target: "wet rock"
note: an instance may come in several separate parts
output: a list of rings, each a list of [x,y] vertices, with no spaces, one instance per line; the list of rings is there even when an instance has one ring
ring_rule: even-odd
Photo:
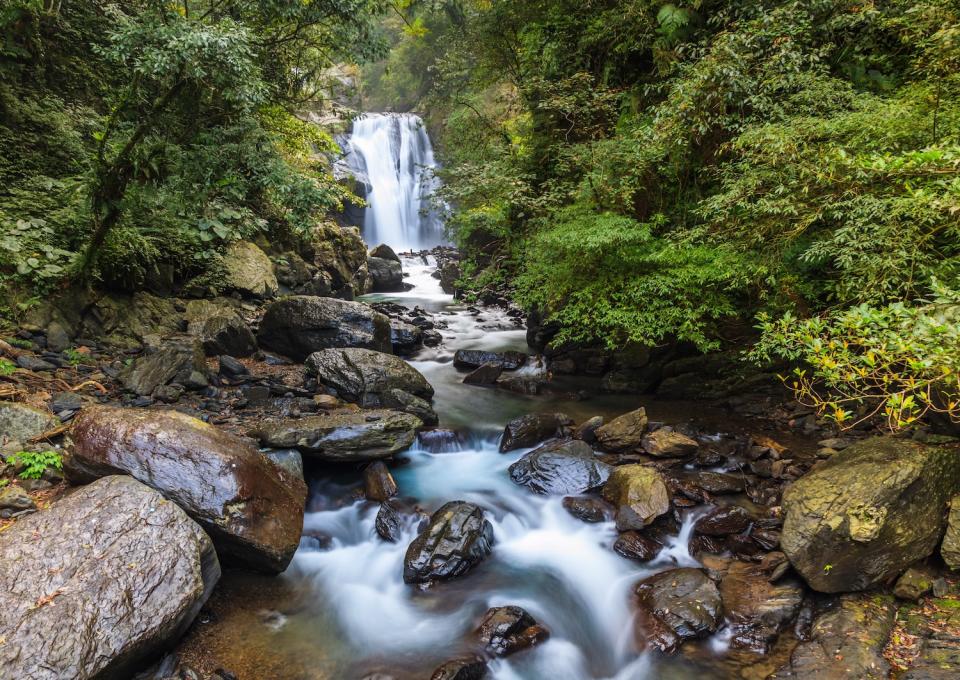
[[[420,419],[425,426],[434,426],[439,424],[439,416],[428,401],[403,390],[392,388],[378,395],[379,405],[413,415]]]
[[[531,447],[549,438],[564,436],[566,429],[572,422],[569,417],[561,413],[545,413],[543,414],[528,414],[513,419],[507,423],[499,447],[499,452],[505,452],[521,448]]]
[[[531,372],[527,373],[503,376],[495,383],[498,388],[519,394],[530,395],[536,395],[541,394],[544,388],[550,382],[550,375],[544,372]]]
[[[950,569],[956,570],[960,570],[960,494],[954,496],[950,502],[947,526],[943,541],[941,546],[940,553],[944,561]]]
[[[642,562],[646,562],[654,559],[663,547],[660,543],[653,539],[645,536],[637,531],[632,530],[621,533],[613,546],[614,551],[626,558]]]
[[[722,538],[698,534],[691,537],[688,546],[689,553],[699,560],[704,553],[711,554],[719,554],[726,551],[726,546],[725,542]]]
[[[904,572],[898,579],[893,590],[895,596],[901,599],[911,601],[916,601],[933,589],[933,583],[936,578],[934,573],[929,569],[921,567],[911,567]]]
[[[886,680],[891,668],[882,653],[894,625],[896,609],[891,598],[884,596],[869,597],[848,595],[841,598],[839,604],[816,618],[807,637],[792,652],[789,663],[771,676],[776,679],[795,678],[815,678],[819,680]]]
[[[371,283],[371,292],[392,292],[404,290],[403,277],[401,263],[397,260],[386,259],[377,257],[368,257],[367,266]]]
[[[948,500],[960,489],[960,466],[956,465],[957,449],[947,446],[925,446],[909,440],[878,437],[860,442],[838,453],[792,484],[784,493],[783,502],[785,517],[781,540],[782,550],[811,587],[822,592],[841,592],[861,590],[899,575],[907,566],[930,555],[936,547],[944,528],[944,509]]]
[[[615,509],[611,504],[599,498],[578,496],[580,497],[570,496],[563,498],[562,506],[573,516],[585,522],[594,523],[609,521],[614,517]]]
[[[263,454],[275,465],[281,468],[294,478],[304,480],[304,474],[303,461],[301,453],[294,449],[288,449],[284,450],[278,450],[268,451]]]
[[[695,440],[680,433],[665,428],[661,428],[643,437],[641,444],[644,452],[654,457],[667,458],[684,458],[694,455],[700,446]]]
[[[200,389],[206,386],[206,371],[205,354],[201,343],[197,340],[169,341],[158,350],[135,359],[132,364],[121,373],[121,380],[126,390],[141,396],[150,396],[158,387],[176,383],[185,387]]]
[[[480,366],[464,377],[462,381],[464,384],[481,385],[491,385],[495,384],[504,370],[500,364],[492,362],[488,362]]]
[[[225,272],[224,277],[224,282],[227,289],[237,291],[246,296],[257,298],[267,298],[275,296],[280,288],[275,276],[272,263],[268,256],[255,244],[243,240],[229,244],[221,262]]]
[[[355,347],[390,353],[392,347],[389,318],[360,303],[316,296],[293,296],[273,302],[268,306],[260,325],[258,340],[262,346],[284,354],[299,362],[305,360],[311,353],[330,348]]]
[[[714,536],[724,536],[743,532],[751,525],[752,519],[749,513],[743,507],[731,505],[714,509],[696,521],[693,528],[697,533]]]
[[[465,443],[461,434],[453,430],[441,428],[432,428],[434,429],[420,431],[417,436],[418,443],[423,450],[432,453],[445,453],[462,451]]]
[[[423,584],[438,580],[446,580],[461,576],[473,568],[490,554],[494,539],[492,526],[484,517],[483,510],[477,505],[462,501],[453,501],[444,505],[432,515],[428,526],[409,546],[405,555],[403,578],[406,583]]]
[[[381,461],[375,461],[367,466],[364,470],[363,476],[365,496],[368,500],[380,502],[384,502],[397,495],[398,490],[397,485],[387,466]]]
[[[804,594],[803,586],[797,579],[784,579],[776,584],[771,583],[763,566],[741,561],[733,561],[727,569],[719,588],[726,620],[732,629],[734,646],[746,648],[764,653],[782,630],[786,629],[799,613]]]
[[[603,425],[604,421],[603,416],[594,416],[589,419],[576,428],[573,434],[574,438],[582,440],[593,444],[596,440],[596,430]]]
[[[550,633],[542,626],[525,610],[517,606],[503,606],[489,609],[485,614],[476,632],[486,651],[495,656],[507,656],[529,648],[546,640]]]
[[[468,369],[472,370],[489,363],[500,365],[503,369],[508,371],[518,369],[526,363],[529,356],[521,352],[495,352],[480,350],[456,350],[453,361],[455,368],[462,370]]]
[[[71,483],[85,483],[107,475],[127,474],[154,488],[182,508],[210,534],[221,557],[262,571],[279,572],[286,568],[299,542],[307,489],[301,480],[287,475],[260,454],[252,443],[177,411],[152,411],[93,406],[77,415],[70,432],[71,444],[64,459],[64,474]]]
[[[26,491],[20,486],[16,484],[11,484],[0,489],[0,510],[9,510],[17,512],[36,508],[36,504]]]
[[[25,442],[38,436],[58,426],[60,422],[55,416],[42,410],[23,404],[12,402],[0,402],[0,443],[7,441]]]
[[[407,323],[394,319],[390,319],[391,337],[391,342],[393,350],[396,354],[408,355],[416,350],[423,343],[423,330],[412,324]]]
[[[526,454],[509,467],[510,478],[516,483],[526,487],[538,494],[555,495],[578,494],[600,486],[606,481],[610,473],[610,466],[598,460],[590,446],[581,440],[568,440],[548,443]]]
[[[436,669],[435,669],[429,680],[480,680],[487,675],[488,669],[484,660],[478,656],[469,656],[451,660],[446,662]]]
[[[387,458],[410,447],[416,436],[416,430],[423,426],[419,418],[402,412],[387,410],[333,412],[299,418],[264,422],[257,426],[253,432],[263,445],[276,448],[296,448],[309,457],[330,462],[353,462]]]
[[[210,538],[179,508],[148,487],[128,477],[115,476],[99,480],[70,494],[48,509],[23,518],[0,534],[0,590],[4,595],[0,615],[3,642],[0,646],[0,674],[12,678],[129,678],[145,662],[176,640],[188,628],[220,577],[220,568]]]
[[[598,445],[605,450],[613,452],[622,452],[636,449],[640,447],[648,422],[644,407],[639,409],[620,416],[598,428],[595,432]]]
[[[362,348],[343,348],[339,349],[328,349],[312,353],[305,362],[306,371],[315,377],[319,383],[336,391],[340,398],[366,406],[383,406],[383,394],[391,390],[401,390],[422,399],[431,399],[434,393],[433,388],[422,374],[404,360],[392,355]]]
[[[670,510],[670,499],[669,492],[662,476],[654,469],[640,465],[625,465],[614,468],[602,490],[602,496],[616,508],[616,525],[618,530],[641,529],[650,524],[658,517]]]
[[[439,270],[441,290],[448,295],[456,295],[456,282],[461,278],[462,274],[458,261],[448,260],[441,263]]]
[[[395,498],[382,502],[375,520],[375,528],[378,534],[386,541],[394,543],[399,542],[404,532],[408,531],[416,525],[425,524],[429,521],[429,517],[417,508],[410,505],[401,500]]]
[[[369,257],[391,260],[400,263],[400,259],[392,248],[385,244],[381,243],[370,250]]]
[[[685,497],[698,502],[708,502],[713,496],[743,493],[746,488],[745,479],[741,475],[700,471],[676,471],[672,470],[666,474],[667,482],[674,493],[681,494]]]
[[[714,582],[700,569],[682,568],[661,572],[638,583],[635,590],[638,607],[637,633],[639,642],[649,644],[664,652],[673,652],[685,640],[703,637],[716,631],[722,621],[722,606],[720,594]]]

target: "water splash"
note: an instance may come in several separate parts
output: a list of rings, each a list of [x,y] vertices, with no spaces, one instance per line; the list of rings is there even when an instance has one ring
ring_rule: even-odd
[[[351,134],[346,143],[346,163],[353,172],[366,179],[368,190],[362,230],[364,238],[371,245],[386,243],[398,251],[427,249],[444,243],[442,225],[436,211],[430,206],[430,197],[438,185],[434,172],[436,165],[432,145],[422,120],[414,114],[365,114],[354,121]]]

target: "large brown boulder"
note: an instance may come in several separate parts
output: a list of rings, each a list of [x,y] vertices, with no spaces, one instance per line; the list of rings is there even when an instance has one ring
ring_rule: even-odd
[[[309,457],[329,462],[355,462],[387,458],[410,447],[416,438],[416,431],[424,425],[418,417],[403,412],[387,410],[328,412],[314,416],[262,422],[251,435],[259,438],[263,445],[275,448],[296,448]]]
[[[303,481],[285,472],[259,453],[253,443],[220,430],[209,424],[175,411],[154,411],[105,407],[87,408],[77,416],[70,432],[71,443],[64,461],[64,473],[72,483],[85,483],[107,475],[127,474],[152,487],[180,506],[210,534],[221,557],[270,573],[284,571],[297,547],[302,528],[306,491]]]
[[[670,509],[670,495],[666,484],[659,472],[652,468],[640,465],[626,465],[616,467],[612,472],[602,490],[602,496],[616,508],[616,523],[618,530],[642,529]]]
[[[138,666],[177,639],[188,628],[220,577],[220,567],[209,536],[177,506],[148,487],[126,476],[114,476],[101,479],[68,495],[48,509],[23,518],[0,534],[0,657],[0,677],[14,679],[58,680],[62,678],[115,679],[132,677]]]
[[[785,517],[781,541],[782,549],[796,569],[815,590],[830,593],[863,590],[897,576],[911,564],[930,555],[936,548],[945,526],[947,503],[960,489],[960,465],[956,464],[960,448],[947,446],[926,446],[910,440],[879,437],[860,442],[836,454],[790,486],[784,493],[783,506]]]
[[[392,352],[390,319],[364,304],[326,297],[306,296],[291,296],[274,302],[268,306],[260,325],[258,339],[261,346],[281,353],[298,361],[306,359],[311,353],[330,348],[359,347],[387,353]]]
[[[403,359],[388,353],[359,348],[337,348],[323,350],[312,353],[305,362],[306,371],[317,378],[318,383],[334,390],[341,399],[371,407],[382,406],[386,394],[392,390],[400,390],[429,401],[433,396],[434,390],[424,376]]]
[[[602,449],[613,452],[624,452],[640,448],[648,423],[648,419],[644,408],[640,408],[620,416],[598,428],[595,432],[596,440]]]
[[[462,501],[453,501],[444,505],[432,515],[428,526],[407,548],[404,563],[403,578],[406,583],[421,584],[439,580],[448,580],[462,575],[472,569],[490,554],[494,540],[492,525],[485,519],[483,510],[477,505]]]

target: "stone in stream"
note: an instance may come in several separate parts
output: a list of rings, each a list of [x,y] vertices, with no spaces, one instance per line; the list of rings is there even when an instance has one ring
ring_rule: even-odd
[[[654,559],[663,547],[659,542],[642,534],[637,531],[632,530],[621,533],[613,546],[614,551],[626,558],[642,562],[646,562]]]
[[[941,547],[940,552],[942,558],[949,568],[953,570],[960,570],[960,494],[952,497],[949,507],[949,511],[946,530]]]
[[[592,523],[602,522],[611,520],[614,516],[615,508],[609,503],[600,498],[577,496],[569,496],[562,499],[562,506],[573,516],[585,522]]]
[[[648,423],[648,419],[644,408],[640,408],[620,416],[596,429],[595,434],[598,445],[604,450],[612,452],[624,452],[640,448]]]
[[[394,261],[400,263],[401,261],[395,251],[389,246],[383,243],[381,243],[369,251],[369,257],[379,258]]]
[[[464,384],[481,385],[494,385],[500,377],[503,371],[502,365],[494,362],[488,362],[480,366],[465,376],[462,381]]]
[[[0,402],[0,445],[5,441],[25,442],[61,425],[59,419],[55,416],[45,411],[24,404],[12,402]]]
[[[282,353],[297,361],[304,361],[311,353],[330,348],[357,347],[388,353],[392,350],[389,318],[366,305],[332,298],[311,296],[291,296],[271,303],[267,308],[260,325],[258,339],[261,346]]]
[[[140,665],[169,646],[187,629],[207,599],[220,576],[220,567],[209,536],[180,509],[155,491],[129,477],[111,476],[81,488],[42,511],[23,518],[0,533],[0,632],[0,676],[7,678],[131,678]]]
[[[770,676],[771,679],[784,680],[788,678],[815,678],[819,680],[885,680],[889,677],[890,665],[884,657],[883,652],[894,626],[897,609],[892,597],[881,595],[843,595],[838,603],[815,619],[808,635],[794,649],[787,664]]]
[[[638,583],[634,590],[638,607],[637,628],[637,639],[641,647],[648,643],[663,652],[673,652],[686,640],[704,637],[716,631],[723,620],[721,597],[716,586],[701,569],[681,568],[661,572]]]
[[[644,452],[652,456],[662,458],[684,458],[692,456],[697,452],[699,445],[697,441],[680,433],[665,428],[664,427],[642,437],[641,444]]]
[[[503,370],[509,371],[518,369],[526,363],[528,357],[525,353],[512,351],[496,352],[481,350],[456,350],[453,361],[454,367],[461,370],[474,370],[487,363],[492,363],[501,366]]]
[[[671,470],[665,473],[665,478],[672,492],[701,503],[710,501],[713,496],[743,493],[746,488],[746,482],[743,476],[736,474],[686,470]]]
[[[642,529],[650,524],[658,517],[668,512],[670,508],[670,495],[662,476],[654,469],[636,464],[616,467],[612,472],[602,490],[602,496],[615,507],[617,529],[621,531],[632,529]]]
[[[157,388],[175,383],[191,389],[203,389],[207,384],[205,354],[201,342],[195,338],[185,340],[173,340],[166,343],[160,349],[137,358],[119,376],[126,390],[141,396],[150,396]]]
[[[490,608],[485,614],[476,632],[486,651],[495,656],[503,657],[527,649],[548,639],[549,633],[546,628],[539,624],[526,610],[517,606],[503,606]]]
[[[403,412],[388,410],[330,412],[318,415],[262,422],[251,433],[265,446],[276,448],[296,448],[310,458],[331,462],[356,462],[387,458],[410,447],[416,438],[416,431],[424,425],[419,418]]]
[[[394,389],[403,391],[425,400],[431,399],[435,391],[422,374],[401,358],[381,352],[358,348],[337,348],[314,352],[306,359],[305,368],[308,374],[315,377],[319,383],[336,391],[339,398],[368,407],[381,406],[385,393]]]
[[[430,680],[480,680],[487,676],[488,668],[484,660],[478,656],[469,656],[453,659],[446,662],[436,669],[430,676]]]
[[[400,389],[393,388],[379,394],[379,406],[405,412],[417,417],[427,426],[435,426],[439,424],[439,416],[427,400]]]
[[[477,505],[462,501],[453,501],[444,505],[432,515],[428,526],[408,547],[405,557],[403,574],[404,582],[412,584],[427,584],[434,581],[451,579],[462,575],[472,569],[490,554],[494,539],[492,525],[485,519],[483,510]]]
[[[754,650],[764,654],[777,636],[793,622],[799,612],[804,596],[803,584],[794,578],[783,579],[775,584],[770,582],[765,566],[736,560],[728,566],[719,587],[725,617],[733,633],[732,642],[734,646]]]
[[[424,335],[423,330],[416,326],[396,319],[390,319],[391,335],[391,342],[393,351],[399,355],[409,355],[419,348],[423,342]]]
[[[547,443],[523,456],[509,467],[510,478],[516,483],[526,487],[538,494],[551,495],[579,494],[601,486],[607,479],[610,473],[610,466],[600,461],[588,444],[579,440],[567,440]]]
[[[723,536],[740,533],[746,530],[752,524],[752,516],[743,508],[735,504],[714,509],[697,520],[694,525],[694,531],[700,534],[715,536]]]
[[[377,257],[368,257],[367,262],[367,267],[371,283],[371,292],[393,292],[405,290],[401,265],[399,261]]]
[[[397,485],[387,466],[381,461],[375,461],[367,466],[364,470],[363,476],[365,496],[368,500],[380,502],[384,502],[397,495],[398,490]]]
[[[829,458],[788,487],[783,496],[784,522],[781,540],[782,549],[794,567],[814,590],[831,593],[863,590],[897,576],[909,565],[932,554],[943,534],[947,501],[960,490],[960,467],[956,463],[960,448],[953,446],[926,446],[910,440],[878,437],[859,442]]]
[[[574,430],[573,437],[593,444],[596,440],[596,430],[604,424],[604,420],[602,416],[594,416],[585,421]]]
[[[394,543],[398,542],[404,532],[411,529],[416,525],[426,525],[429,521],[429,516],[414,505],[397,498],[393,498],[382,502],[375,520],[375,528],[379,536],[386,541]]]
[[[499,451],[504,452],[533,446],[547,439],[564,436],[568,430],[568,426],[572,424],[572,420],[563,413],[545,413],[543,414],[529,414],[517,417],[507,423],[499,447]]]
[[[99,406],[83,410],[75,419],[70,431],[71,442],[64,460],[64,474],[71,483],[86,483],[107,475],[127,474],[154,488],[182,508],[210,534],[221,557],[260,570],[273,573],[285,570],[298,545],[303,521],[306,487],[302,480],[279,468],[258,452],[252,442],[224,432],[209,424],[175,411],[152,411]]]
[[[458,432],[453,430],[442,428],[434,428],[432,429],[420,431],[417,436],[417,440],[421,448],[430,453],[445,453],[462,451],[465,444],[463,436]]]

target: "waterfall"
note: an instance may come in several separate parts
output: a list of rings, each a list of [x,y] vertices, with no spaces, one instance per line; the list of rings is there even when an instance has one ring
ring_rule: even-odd
[[[358,179],[367,185],[367,207],[364,211],[362,230],[365,241],[371,245],[386,243],[398,251],[426,249],[444,243],[442,225],[438,215],[431,207],[430,197],[438,184],[433,171],[436,167],[432,146],[422,120],[414,114],[365,114],[354,121],[352,131],[345,145],[345,162]]]

